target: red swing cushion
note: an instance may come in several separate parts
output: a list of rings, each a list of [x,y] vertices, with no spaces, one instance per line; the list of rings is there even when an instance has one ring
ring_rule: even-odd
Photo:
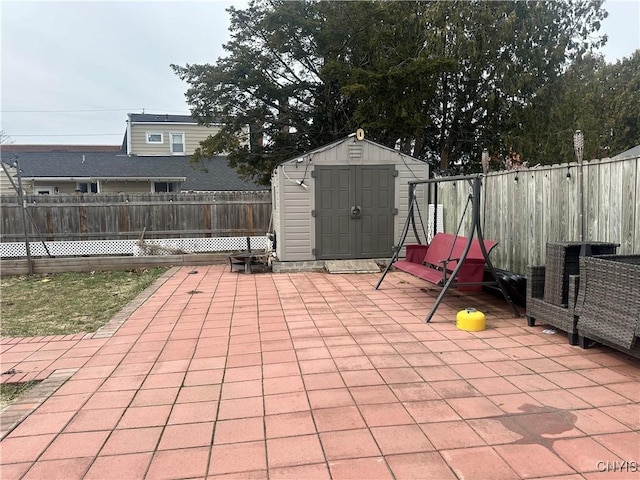
[[[456,236],[450,234],[438,233],[434,237],[429,245],[407,245],[407,255],[405,261],[398,261],[392,266],[437,285],[443,286],[447,277],[452,273],[461,257],[468,240],[466,237]],[[456,282],[460,284],[470,282],[483,282],[485,260],[478,239],[474,238],[472,242],[468,253],[463,265],[459,271]],[[498,242],[489,240],[483,240],[488,255]],[[482,285],[459,286],[459,290],[480,290]],[[421,252],[425,252],[421,260],[419,260]]]

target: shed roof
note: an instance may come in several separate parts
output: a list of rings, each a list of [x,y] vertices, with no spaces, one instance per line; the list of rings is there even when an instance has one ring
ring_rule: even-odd
[[[631,158],[640,157],[640,145],[638,145],[617,155],[611,158],[618,160],[629,158]]]
[[[355,142],[360,142],[367,143],[381,149],[383,149],[398,155],[424,163],[424,161],[403,153],[397,150],[367,139],[359,140],[356,139],[356,133],[348,135],[347,137],[306,152],[284,161],[281,163],[286,163],[316,154],[330,149],[335,148],[348,141]]]

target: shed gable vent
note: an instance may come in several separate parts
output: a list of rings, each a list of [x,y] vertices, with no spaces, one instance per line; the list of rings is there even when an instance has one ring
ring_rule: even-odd
[[[348,149],[349,161],[350,164],[359,163],[362,159],[362,154],[363,148],[362,143],[354,143],[348,145]]]

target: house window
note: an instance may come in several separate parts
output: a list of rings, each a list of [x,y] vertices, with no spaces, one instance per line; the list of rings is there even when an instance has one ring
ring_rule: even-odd
[[[88,183],[78,183],[77,185],[77,189],[75,189],[80,191],[80,193],[98,193],[98,186],[97,182],[92,182]]]
[[[163,134],[161,133],[146,133],[146,143],[151,144],[162,144],[163,142]]]
[[[53,194],[54,190],[54,188],[49,186],[39,186],[35,188],[35,191],[36,195],[49,195]]]
[[[170,133],[170,141],[171,153],[177,155],[185,155],[185,133]]]
[[[175,192],[179,191],[179,184],[171,182],[154,182],[153,189],[153,193],[164,193]]]

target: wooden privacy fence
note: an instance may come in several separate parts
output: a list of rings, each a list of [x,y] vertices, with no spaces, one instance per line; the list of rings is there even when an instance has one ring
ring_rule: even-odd
[[[566,164],[490,173],[485,177],[481,201],[482,225],[485,238],[500,241],[491,256],[494,267],[526,275],[527,265],[544,265],[547,242],[580,241],[579,190],[580,166],[575,163]],[[584,227],[583,240],[619,243],[618,254],[640,253],[640,157],[621,160],[604,159],[584,162],[582,166]],[[438,202],[444,205],[444,231],[453,233],[457,230],[469,192],[468,186],[461,182],[441,185]],[[471,215],[468,211],[460,233],[466,235],[470,225]]]
[[[171,193],[54,195],[29,195],[25,197],[27,208],[45,241],[91,240],[122,240],[139,238],[143,232],[145,239],[162,238],[191,238],[265,235],[269,227],[271,211],[271,193],[267,190],[246,192],[216,192],[192,194]],[[0,197],[2,220],[0,228],[0,242],[17,242],[24,241],[22,214],[17,195]],[[30,241],[39,241],[38,232],[27,219]]]
[[[219,192],[196,194],[108,194],[37,196],[26,196],[28,208],[45,240],[114,240],[137,239],[145,229],[145,238],[239,237],[264,235],[268,231],[271,212],[271,191],[252,192]],[[527,266],[545,264],[546,242],[580,241],[579,194],[579,165],[567,164],[491,173],[485,178],[481,201],[482,225],[485,238],[500,242],[491,255],[494,267],[526,275]],[[640,158],[620,160],[605,159],[584,162],[582,168],[585,230],[583,240],[620,243],[619,254],[640,253]],[[468,185],[462,181],[440,185],[438,202],[444,206],[444,232],[456,233],[469,193]],[[19,242],[24,240],[20,208],[16,196],[1,196],[0,201],[2,219],[0,242]],[[467,235],[472,215],[469,210],[461,227],[461,235]],[[39,241],[36,231],[29,225],[30,241]],[[426,225],[428,220],[425,207],[422,218]]]

